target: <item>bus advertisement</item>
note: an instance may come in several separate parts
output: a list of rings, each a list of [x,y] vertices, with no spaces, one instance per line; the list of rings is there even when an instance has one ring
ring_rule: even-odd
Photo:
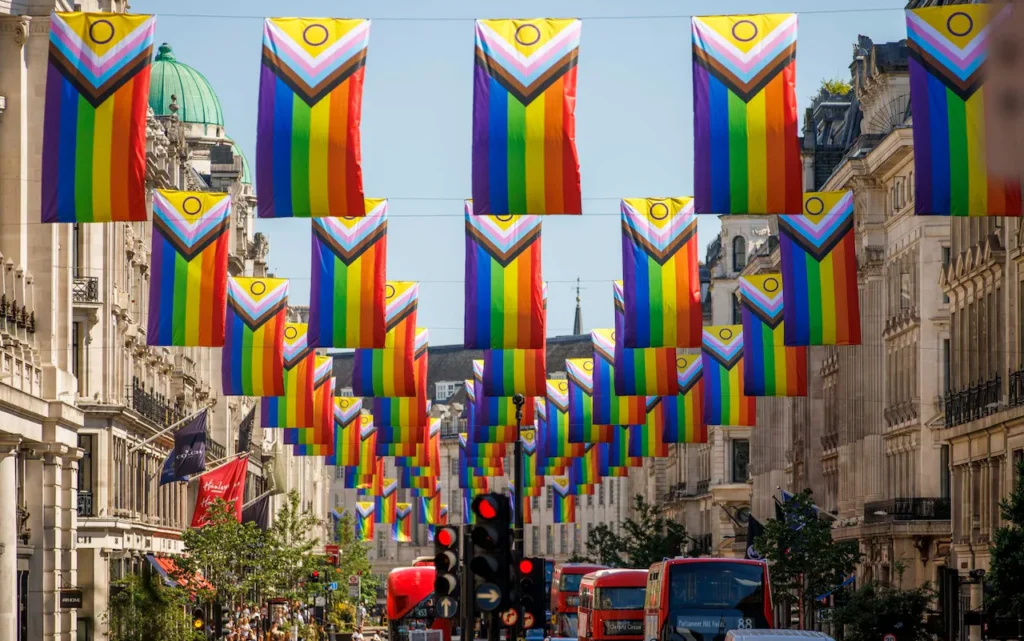
[[[716,558],[676,558],[653,564],[649,571],[645,600],[644,641],[723,641],[730,630],[774,628],[774,624],[767,566],[763,561]]]
[[[643,641],[644,608],[648,571],[635,569],[607,569],[585,575],[580,583],[578,617],[578,638],[582,641]]]
[[[607,569],[606,566],[591,564],[561,564],[554,567],[551,586],[551,607],[553,626],[555,631],[553,636],[574,638],[578,636],[577,615],[579,603],[579,586],[584,575],[598,570]]]
[[[435,571],[433,567],[394,568],[389,574],[387,580],[387,597],[386,602],[388,621],[388,641],[409,641],[411,631],[435,629],[441,631],[444,641],[451,641],[451,623],[447,619],[435,618],[433,606]]]

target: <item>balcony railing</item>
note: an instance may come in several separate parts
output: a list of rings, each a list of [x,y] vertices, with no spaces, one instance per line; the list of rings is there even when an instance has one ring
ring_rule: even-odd
[[[72,292],[73,302],[80,303],[93,303],[99,301],[99,281],[98,277],[77,277],[73,279]]]
[[[145,390],[138,378],[134,378],[130,390],[130,407],[146,418],[162,427],[167,427],[185,417],[185,413],[179,405],[171,404],[162,394],[149,392]]]
[[[951,515],[950,498],[908,497],[865,503],[864,510],[864,519],[867,524],[897,521],[949,520]]]
[[[1009,385],[1008,406],[1013,407],[1024,405],[1024,366],[1019,370],[1009,373]]]
[[[696,488],[696,495],[701,495],[709,493],[710,483],[710,479],[706,479],[698,481]]]
[[[77,513],[79,517],[87,517],[94,516],[93,499],[93,493],[89,491],[78,490],[77,495]]]
[[[988,381],[980,382],[965,389],[957,391],[947,391],[944,398],[945,414],[945,427],[952,427],[976,420],[994,413],[1000,409],[1001,383],[1001,377],[997,375]]]
[[[457,425],[447,424],[446,425],[442,425],[441,429],[440,438],[443,440],[457,439],[459,435],[459,430]]]
[[[225,458],[226,454],[226,449],[224,445],[208,437],[207,440],[207,461],[216,461]]]

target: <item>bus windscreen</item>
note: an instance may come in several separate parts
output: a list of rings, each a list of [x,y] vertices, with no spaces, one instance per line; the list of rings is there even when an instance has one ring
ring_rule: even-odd
[[[595,589],[594,604],[594,610],[640,610],[644,609],[645,589],[641,587],[604,587]]]
[[[677,633],[685,637],[687,633],[704,638],[710,633],[714,637],[724,634],[724,630],[768,627],[764,609],[764,569],[761,565],[730,563],[705,562],[690,564],[678,564],[671,566],[670,572],[668,624],[672,625]]]
[[[560,582],[559,589],[564,592],[578,592],[580,584],[584,575],[582,574],[571,574],[563,573],[560,578]]]

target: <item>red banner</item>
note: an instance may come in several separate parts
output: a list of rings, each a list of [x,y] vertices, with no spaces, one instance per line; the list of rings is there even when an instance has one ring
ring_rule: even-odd
[[[206,524],[209,507],[217,499],[222,499],[230,503],[233,502],[237,519],[241,522],[243,499],[248,460],[246,455],[237,460],[220,467],[199,477],[199,489],[191,527],[201,527]]]

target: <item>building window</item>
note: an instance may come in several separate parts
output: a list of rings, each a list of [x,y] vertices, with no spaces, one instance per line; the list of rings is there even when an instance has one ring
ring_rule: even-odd
[[[586,542],[589,544],[591,536],[593,529],[593,523],[589,523],[587,524],[586,535],[587,535]]]
[[[747,248],[745,238],[741,236],[737,236],[732,240],[733,264],[733,271],[738,272],[743,270],[747,263],[746,252],[747,254]]]
[[[749,440],[743,439],[735,439],[731,441],[732,455],[732,483],[744,483],[748,480],[749,449]]]
[[[949,459],[950,451],[948,443],[941,446],[940,455],[940,498],[950,498],[950,463]]]
[[[593,495],[588,493],[587,498],[587,506],[592,508],[593,504]]]
[[[552,372],[548,371],[548,377],[553,380],[567,380],[567,374],[564,370],[562,371]]]
[[[604,505],[604,486],[603,481],[598,484],[598,505]]]
[[[560,527],[560,551],[563,555],[568,553],[568,527],[570,527],[570,524],[562,524]]]
[[[546,486],[546,504],[547,508],[553,508],[553,497],[554,491],[551,485]]]
[[[912,300],[912,278],[909,271],[902,271],[900,274],[900,310],[908,310],[911,308]]]
[[[549,554],[554,554],[555,550],[554,545],[553,526],[549,524],[546,527],[546,552]]]
[[[540,543],[539,538],[540,529],[539,526],[531,525],[531,550],[534,555],[541,553],[539,547]]]
[[[1013,485],[1015,488],[1019,481],[1019,472],[1021,464],[1024,463],[1024,449],[1015,449],[1012,454],[1013,460]]]
[[[354,395],[352,387],[342,387],[339,393],[339,396],[344,397],[353,397]]]
[[[539,497],[535,496],[531,497],[531,505],[533,509],[538,509],[539,507]]]
[[[579,554],[581,547],[581,527],[579,523],[573,525],[574,534],[573,532],[573,552]]]
[[[945,246],[941,248],[941,257],[943,273],[950,264],[951,256],[951,252],[950,247]],[[948,304],[950,301],[949,297],[944,291],[942,298],[944,303]]]
[[[387,538],[383,532],[379,531],[376,534],[378,538],[377,542],[378,546],[377,555],[378,559],[383,559],[387,558]]]
[[[733,294],[732,301],[732,324],[737,325],[742,324],[742,318],[740,298]]]
[[[435,383],[435,401],[445,401],[455,394],[458,388],[459,382],[447,381],[443,381]]]
[[[71,334],[72,344],[72,373],[77,377],[77,389],[80,396],[84,394],[84,377],[81,372],[82,360],[82,322],[73,322]]]
[[[616,481],[613,479],[609,484],[609,505],[615,505],[615,495]]]
[[[944,377],[943,384],[943,389],[946,393],[951,390],[951,381],[950,377],[951,373],[951,368],[950,339],[942,339],[943,376]]]

